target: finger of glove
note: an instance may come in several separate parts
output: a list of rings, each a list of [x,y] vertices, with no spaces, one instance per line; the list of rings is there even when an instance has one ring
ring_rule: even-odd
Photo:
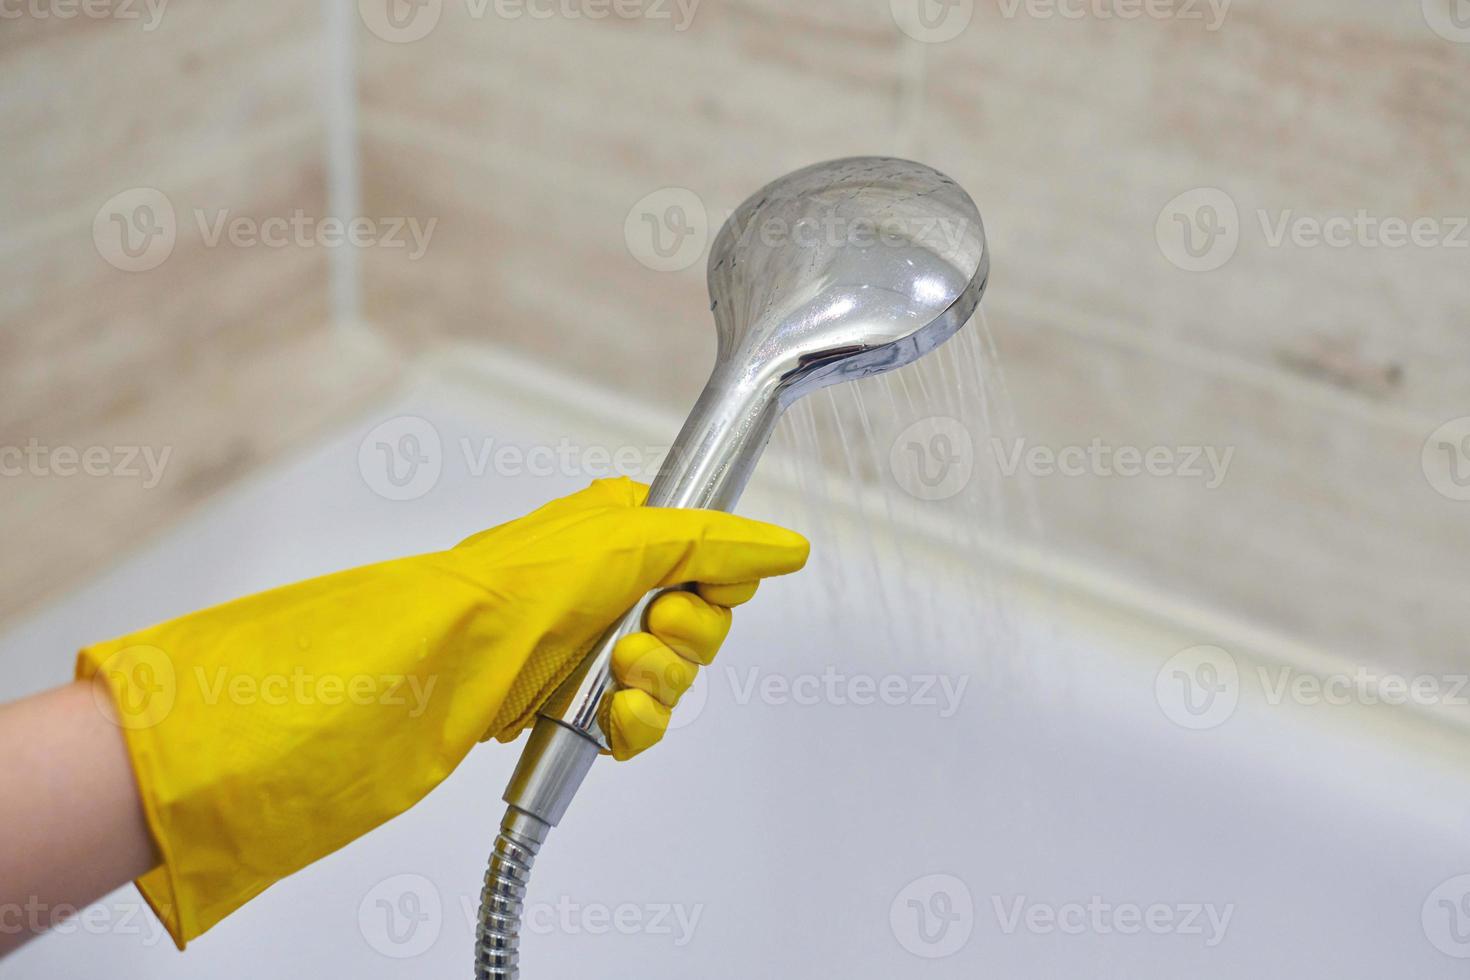
[[[615,645],[612,656],[612,669],[614,677],[622,687],[643,690],[667,707],[672,708],[693,683],[697,673],[697,667],[650,633],[640,632],[625,636]]]
[[[633,688],[615,691],[608,700],[604,721],[610,751],[616,760],[625,761],[659,743],[667,729],[671,715],[670,710],[645,691]]]
[[[699,583],[696,590],[699,595],[711,604],[731,608],[748,602],[755,594],[759,585],[759,580],[727,584]]]
[[[706,665],[712,661],[728,633],[733,615],[726,607],[712,605],[694,593],[683,591],[674,591],[659,595],[648,608],[646,619],[648,632],[685,659],[695,664]]]
[[[803,536],[781,527],[721,512],[702,510],[641,507],[618,515],[622,532],[641,542],[648,588],[665,587],[693,582],[721,585],[737,583],[795,572],[805,565],[810,546]]]

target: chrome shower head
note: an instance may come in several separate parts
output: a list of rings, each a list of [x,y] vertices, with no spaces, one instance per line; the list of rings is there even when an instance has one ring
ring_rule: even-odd
[[[901,367],[938,346],[967,322],[979,303],[988,279],[989,259],[981,217],[971,198],[950,177],[922,164],[892,158],[858,157],[811,165],[772,182],[746,200],[723,225],[711,249],[707,275],[718,339],[716,362],[710,378],[651,489],[649,505],[732,509],[782,411],[797,399],[821,387]]]
[[[783,409],[820,387],[901,367],[936,347],[968,321],[985,290],[990,262],[980,215],[970,197],[948,177],[922,164],[891,158],[857,157],[813,165],[774,181],[746,200],[724,224],[711,249],[707,278],[718,335],[717,358],[711,376],[649,491],[648,506],[733,509]],[[550,828],[558,823],[606,739],[598,726],[598,709],[611,684],[611,651],[619,638],[640,628],[650,596],[646,596],[605,633],[539,716],[503,798],[509,804],[487,873],[477,937],[476,977],[517,977],[519,912],[531,866]]]
[[[927,166],[893,158],[857,157],[811,165],[772,182],[746,200],[724,224],[711,249],[707,276],[719,340],[717,375],[730,371],[771,385],[783,406],[819,387],[897,368],[938,346],[971,317],[985,288],[990,263],[981,217],[971,198],[950,178]]]

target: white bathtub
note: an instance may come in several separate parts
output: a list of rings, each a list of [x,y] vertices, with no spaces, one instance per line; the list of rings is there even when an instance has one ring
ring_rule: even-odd
[[[537,865],[523,959],[526,978],[970,977],[1038,978],[1463,977],[1470,939],[1456,876],[1470,871],[1470,785],[1450,734],[1401,712],[1269,706],[1248,679],[1233,718],[1210,731],[1185,730],[1167,717],[1154,693],[1159,667],[1180,648],[1220,638],[1183,635],[1025,592],[1016,599],[1014,649],[1031,666],[1007,672],[942,651],[894,649],[860,595],[849,597],[844,635],[830,629],[828,592],[810,575],[772,583],[738,617],[732,639],[665,744],[631,765],[599,764]],[[256,589],[359,563],[445,546],[585,483],[581,476],[472,476],[459,451],[460,440],[554,444],[542,411],[424,385],[308,452],[259,476],[0,640],[0,696],[13,697],[67,680],[78,645]],[[43,936],[0,964],[3,978],[450,977],[470,975],[473,907],[516,749],[487,744],[415,809],[265,893],[179,954],[125,887],[65,933]],[[407,413],[431,419],[446,448],[438,485],[416,501],[389,501],[374,493],[359,471],[359,444],[377,422]]]

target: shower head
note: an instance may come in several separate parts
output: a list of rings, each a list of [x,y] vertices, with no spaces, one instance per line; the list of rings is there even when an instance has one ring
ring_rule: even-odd
[[[714,371],[650,491],[649,505],[732,509],[783,409],[820,387],[899,368],[935,348],[967,322],[979,303],[988,279],[989,259],[981,217],[971,198],[950,177],[922,164],[891,158],[857,157],[816,164],[784,176],[751,195],[724,223],[711,248],[707,277],[718,341]]]
[[[768,184],[733,211],[711,246],[707,277],[718,337],[717,356],[711,376],[649,490],[648,506],[733,509],[782,411],[797,399],[824,386],[901,367],[941,344],[971,317],[987,284],[989,257],[980,215],[970,197],[950,178],[922,164],[891,158],[856,157],[812,165]],[[518,918],[530,868],[547,833],[560,819],[606,741],[598,723],[598,710],[611,685],[611,652],[618,639],[641,628],[649,594],[607,631],[539,715],[504,796],[508,807],[485,880],[476,951],[476,978],[518,976]]]
[[[985,288],[990,263],[981,217],[971,198],[949,177],[924,165],[892,158],[858,157],[820,163],[788,174],[751,195],[725,222],[711,249],[707,276],[719,341],[716,376],[729,372],[766,385],[783,406],[819,387],[897,368],[938,346],[970,318]]]

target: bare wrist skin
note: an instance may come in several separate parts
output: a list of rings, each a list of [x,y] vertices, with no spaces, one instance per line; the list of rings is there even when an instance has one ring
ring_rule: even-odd
[[[7,952],[118,887],[150,870],[158,861],[144,817],[122,733],[95,700],[91,684],[76,682],[0,707],[0,742],[7,750],[0,782],[0,826],[6,830],[0,843],[0,955]]]

